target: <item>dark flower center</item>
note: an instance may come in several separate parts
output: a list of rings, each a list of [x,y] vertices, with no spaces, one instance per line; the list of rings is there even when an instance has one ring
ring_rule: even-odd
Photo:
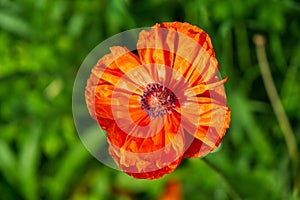
[[[177,101],[177,97],[175,95],[171,90],[160,83],[154,83],[152,84],[148,84],[146,88],[143,90],[143,94],[141,97],[141,108],[147,113],[151,120],[152,120],[157,117],[162,117],[168,112],[170,115],[175,107],[175,102]]]

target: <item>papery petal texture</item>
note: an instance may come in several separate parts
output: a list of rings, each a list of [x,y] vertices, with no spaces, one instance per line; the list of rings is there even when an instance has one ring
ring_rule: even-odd
[[[227,78],[222,80],[218,76],[218,64],[210,38],[202,29],[187,23],[175,22],[169,22],[154,25],[149,31],[144,30],[140,32],[137,44],[137,55],[125,47],[115,46],[111,47],[111,52],[100,59],[93,69],[87,84],[85,93],[87,106],[91,117],[97,120],[102,129],[106,131],[109,145],[109,153],[120,169],[135,178],[150,179],[156,179],[175,170],[183,158],[191,158],[202,157],[218,147],[230,123],[230,111],[226,102],[226,96],[223,84],[227,81]]]

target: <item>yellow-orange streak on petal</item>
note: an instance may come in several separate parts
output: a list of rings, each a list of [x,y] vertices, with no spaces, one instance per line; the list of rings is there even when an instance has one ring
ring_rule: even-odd
[[[203,142],[200,140],[199,140],[188,133],[185,132],[185,137],[187,142],[186,143],[185,152],[183,158],[198,158],[206,155],[212,151],[212,147],[211,147],[207,145]]]
[[[214,56],[214,52],[210,37],[209,36],[207,33],[198,27],[185,22],[186,23],[178,22],[164,22],[166,23],[157,24],[153,27],[162,28],[166,28],[170,30],[174,30],[186,35],[194,40],[198,43],[212,56]]]
[[[110,153],[118,165],[123,171],[127,172],[141,175],[141,173],[145,173],[143,176],[147,176],[146,174],[155,171],[165,170],[167,166],[169,173],[175,169],[174,163],[179,164],[184,152],[184,140],[183,129],[179,127],[180,123],[175,115],[168,115],[166,121],[164,128],[158,133],[155,136],[147,138],[137,138],[133,137],[127,133],[122,132],[117,126],[113,125],[112,129],[108,131],[108,136],[110,144]]]
[[[105,80],[109,83],[118,87],[126,89],[130,91],[135,90],[136,87],[138,87],[138,84],[136,83],[134,78],[126,76],[125,75],[128,71],[140,66],[141,64],[138,57],[127,49],[128,48],[118,46],[110,47],[111,53],[104,56],[100,59],[99,60],[96,65],[92,70],[92,74],[93,74],[99,79]],[[123,78],[122,82],[119,82],[121,77],[123,77]]]
[[[208,90],[212,90],[218,86],[223,85],[227,80],[227,78],[224,79],[216,82],[215,82],[207,84],[205,83],[197,85],[193,87],[188,88],[185,92],[185,94],[188,98],[189,97],[196,95],[202,94]]]
[[[139,39],[137,46],[140,57],[141,62],[144,64],[156,63],[171,67],[177,71],[178,71],[187,78],[191,85],[194,85],[196,80],[203,82],[209,82],[212,77],[214,77],[218,69],[218,63],[214,55],[210,54],[205,47],[200,45],[209,44],[202,41],[198,43],[188,35],[184,35],[183,33],[179,33],[174,29],[169,30],[162,28],[152,28],[149,32],[145,31],[141,31]],[[172,80],[172,74],[166,74],[166,80]],[[206,33],[202,31],[203,33],[198,34],[202,34]]]
[[[184,129],[190,134],[199,140],[211,147],[214,148],[217,141],[222,138],[225,133],[226,128],[228,128],[230,119],[229,112],[230,112],[227,106],[222,102],[206,97],[189,97],[182,106],[182,120]]]
[[[132,127],[130,132],[125,132],[116,124],[112,124],[110,130],[108,130],[108,138],[112,143],[121,148],[127,151],[138,153],[147,153],[155,151],[167,146],[171,143],[172,148],[175,147],[179,149],[182,142],[179,141],[175,144],[172,143],[174,139],[178,140],[181,138],[180,135],[177,138],[177,132],[179,132],[180,124],[178,120],[178,116],[172,114],[166,116],[165,119],[157,119],[150,122],[155,123],[159,127],[164,127],[160,130],[153,130],[158,132],[154,135],[149,135],[148,133],[140,132],[139,126],[133,123],[128,126]],[[164,123],[163,126],[161,126],[161,123]]]
[[[115,59],[115,63],[122,72],[132,81],[140,86],[144,86],[148,84],[148,83],[152,83],[154,82],[152,77],[150,76],[147,68],[143,67],[139,60],[139,57],[138,57],[134,54],[130,52],[129,53],[127,49],[120,47],[111,47],[110,49],[113,55],[119,59]]]
[[[120,169],[121,169],[129,175],[139,179],[146,179],[151,180],[158,179],[169,173],[173,172],[178,166],[180,163],[182,158],[178,158],[168,165],[162,168],[158,169],[157,170],[155,166],[153,169],[148,171],[146,168],[152,163],[145,161],[131,159],[129,160],[133,160],[130,165],[127,166],[119,164]],[[119,152],[114,146],[110,145],[109,150],[109,152],[114,159],[116,163],[123,163],[121,160]],[[140,173],[136,172],[140,170]]]

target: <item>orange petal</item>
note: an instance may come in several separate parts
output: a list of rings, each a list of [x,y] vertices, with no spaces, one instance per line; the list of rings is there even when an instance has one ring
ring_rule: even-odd
[[[179,121],[175,115],[171,114],[166,116],[164,128],[154,136],[146,138],[141,138],[133,137],[130,133],[126,133],[120,130],[118,126],[113,125],[113,129],[108,131],[108,137],[110,145],[110,149],[109,150],[111,155],[119,167],[128,174],[138,178],[147,178],[152,179],[161,177],[161,176],[174,170],[180,163],[184,150],[184,140],[183,129],[178,126],[180,126]]]
[[[212,45],[211,40],[208,34],[204,31],[198,27],[185,22],[186,23],[178,22],[164,22],[166,23],[156,24],[155,27],[162,28],[166,28],[170,30],[174,30],[186,35],[194,40],[199,44],[212,56],[214,56],[214,50]]]
[[[122,72],[114,62],[117,58],[111,53],[104,55],[103,57],[98,60],[97,64],[93,67],[91,76],[93,75],[99,80],[102,79],[112,84],[115,84],[119,77],[123,76],[124,73]],[[110,73],[104,74],[102,74],[106,71],[105,70]],[[107,75],[111,74],[113,78],[111,78]],[[90,77],[88,81],[88,84],[91,80],[90,79],[92,78]],[[98,82],[94,83],[97,84],[97,83]]]
[[[174,179],[170,181],[167,184],[164,193],[156,200],[182,200],[182,183],[177,180]]]
[[[138,57],[127,49],[128,48],[116,47],[111,47],[110,49],[113,56],[119,58],[114,60],[115,63],[121,71],[125,74],[127,78],[135,83],[136,83],[141,86],[144,85],[144,86],[150,83],[154,82],[152,77],[148,74],[148,69],[143,66],[140,62]],[[123,80],[126,81],[128,80]]]
[[[181,108],[182,118],[182,122],[183,126],[186,131],[197,139],[201,141],[212,148],[215,148],[216,144],[224,135],[226,130],[229,126],[230,116],[230,112],[227,106],[225,105],[216,104],[213,100],[205,97],[201,101],[197,102],[193,101],[186,101],[184,105],[183,104]],[[197,99],[201,99],[200,97],[196,97]]]
[[[197,85],[193,87],[188,88],[185,92],[185,95],[189,97],[195,95],[197,95],[202,94],[208,90],[213,90],[217,87],[224,84],[227,80],[227,78],[225,78],[225,79],[211,83],[205,83]],[[225,95],[225,91],[223,94]]]
[[[218,77],[213,77],[209,84],[202,84],[192,87],[188,88],[185,92],[187,98],[183,105],[181,109],[182,117],[182,121],[184,129],[190,134],[213,149],[217,146],[229,126],[230,118],[230,112],[226,104],[226,96],[223,84],[227,79],[219,81]]]
[[[127,49],[128,48],[118,46],[110,47],[111,53],[104,56],[98,61],[96,65],[92,70],[92,74],[99,80],[101,79],[115,86],[126,89],[130,91],[132,88],[135,89],[137,84],[133,78],[129,79],[125,74],[129,71],[141,65],[138,57]],[[91,82],[91,76],[87,83]],[[120,84],[120,78],[123,78],[122,82]],[[97,82],[93,81],[93,83],[97,85]]]
[[[176,21],[176,23],[156,25],[149,32],[141,30],[137,46],[140,59],[143,64],[149,64],[154,63],[164,65],[170,67],[184,75],[191,85],[195,85],[195,81],[209,82],[212,77],[214,77],[218,69],[218,63],[214,55],[209,36],[202,30],[186,23],[182,24]],[[172,74],[166,74],[165,80],[172,80]]]
[[[103,84],[104,85],[99,85],[95,88],[94,99],[94,105],[95,112],[97,117],[101,117],[110,119],[114,119],[113,113],[113,109],[117,107],[119,109],[125,110],[126,111],[131,107],[135,108],[141,105],[137,102],[126,103],[132,94],[131,95],[129,91],[123,89],[117,88],[116,89],[113,85]]]
[[[88,78],[85,94],[87,106],[90,114],[94,119],[98,118],[98,121],[108,119],[112,120],[113,116],[111,106],[117,106],[119,103],[122,107],[125,105],[121,103],[126,99],[126,93],[130,94],[134,91],[141,95],[142,90],[137,90],[136,88],[140,87],[135,81],[124,74],[127,70],[140,66],[140,63],[137,56],[130,52],[127,48],[119,47],[111,47],[111,53],[104,56],[98,61],[96,65],[93,69],[89,79]],[[118,93],[115,95],[115,99],[112,100],[113,93]],[[98,122],[103,125],[104,125],[104,122]]]
[[[197,158],[205,156],[207,154],[212,151],[212,148],[204,143],[202,141],[195,138],[188,133],[185,133],[185,137],[187,142],[186,143],[185,150],[185,154],[184,152],[183,158]]]
[[[129,119],[124,119],[124,121],[117,121],[115,118],[115,123],[111,125],[111,127],[108,131],[108,138],[110,142],[118,147],[130,152],[139,153],[147,153],[156,151],[171,144],[175,149],[175,147],[179,149],[181,148],[183,138],[181,136],[178,132],[180,132],[180,122],[178,118],[175,114],[170,114],[172,115],[167,115],[163,118],[156,118],[149,123],[147,127],[140,126],[134,123]],[[175,144],[173,144],[175,139],[178,140]]]
[[[136,170],[135,166],[127,167],[126,169],[121,167],[122,171],[123,170],[129,175],[135,178],[140,179],[146,179],[151,180],[158,179],[169,173],[173,172],[179,165],[182,159],[183,158],[178,158],[178,159],[166,166],[157,170],[147,172],[135,173],[130,172],[132,171],[136,171]],[[114,154],[112,154],[113,159],[114,158],[117,158],[116,162],[119,163],[120,161],[119,157]],[[113,148],[110,145],[109,149],[109,152],[114,152],[116,151],[111,149]]]
[[[140,95],[132,94],[129,100],[129,105],[132,105],[129,107],[129,111],[130,117],[134,124],[136,124],[140,126],[145,126],[149,125],[150,121],[150,119],[147,113],[141,109],[141,105],[140,100],[141,99]],[[136,106],[131,106],[133,105],[138,105]]]

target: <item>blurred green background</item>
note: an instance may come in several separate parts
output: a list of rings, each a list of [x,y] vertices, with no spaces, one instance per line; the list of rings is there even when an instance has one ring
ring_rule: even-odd
[[[280,199],[297,199],[294,188],[295,176],[285,140],[264,85],[256,54],[255,46],[252,39],[255,34],[265,35],[268,61],[281,100],[299,146],[300,140],[300,12],[300,3],[292,0],[226,0],[104,0],[100,1],[26,0],[20,1],[0,0],[0,199],[10,200],[15,199],[70,199],[74,200],[115,199],[123,200],[132,199],[163,199],[169,182],[175,181],[182,192],[178,199]],[[94,47],[107,38],[124,30],[154,25],[156,22],[175,21],[187,21],[202,28],[210,34],[220,65],[220,70],[223,77],[229,76],[229,80],[225,85],[232,116],[231,126],[223,140],[221,150],[202,159],[194,159],[184,160],[179,168],[174,172],[157,181],[136,180],[119,171],[108,168],[92,157],[82,144],[75,128],[72,115],[72,89],[76,74],[85,57]]]

